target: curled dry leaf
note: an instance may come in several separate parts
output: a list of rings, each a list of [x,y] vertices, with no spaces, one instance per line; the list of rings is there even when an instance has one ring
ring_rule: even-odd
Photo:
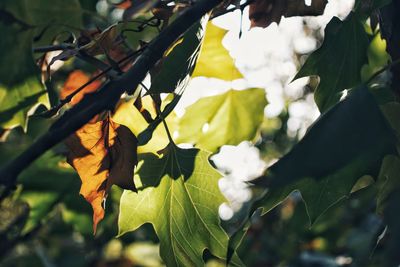
[[[82,181],[80,193],[92,206],[93,210],[93,229],[95,234],[98,222],[103,218],[105,213],[103,203],[112,185],[115,184],[124,189],[136,191],[133,179],[134,168],[137,163],[137,139],[128,128],[113,121],[109,117],[103,120],[95,123],[89,123],[85,125],[71,136],[67,138],[65,142],[70,151],[67,158],[68,163],[72,165],[78,173]]]
[[[118,33],[116,25],[113,25],[109,27],[100,32],[94,33],[93,35],[93,39],[88,43],[81,47],[80,49],[90,55],[95,56],[100,54],[107,53],[111,50],[117,45],[118,45],[117,39]]]

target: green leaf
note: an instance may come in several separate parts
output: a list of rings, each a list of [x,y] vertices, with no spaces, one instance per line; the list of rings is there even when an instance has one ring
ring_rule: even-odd
[[[377,185],[379,190],[377,198],[377,210],[379,213],[383,212],[387,203],[390,194],[400,189],[400,158],[393,155],[389,155],[384,159],[379,176]]]
[[[4,199],[0,202],[0,237],[2,241],[0,244],[0,249],[4,250],[8,244],[7,240],[15,238],[19,235],[28,217],[29,212],[29,208],[28,204],[22,201],[13,199],[12,196],[8,198]]]
[[[342,198],[349,195],[353,186],[362,175],[377,175],[384,156],[395,153],[395,136],[381,112],[375,100],[365,87],[356,89],[344,100],[319,118],[309,130],[302,140],[286,155],[266,171],[266,175],[255,183],[268,187],[269,190],[265,196],[257,205],[262,207],[266,213],[285,199],[288,194],[294,190],[300,190],[308,212],[311,224],[325,211]]]
[[[79,178],[74,170],[65,162],[65,158],[56,154],[50,150],[33,163],[20,174],[17,182],[22,188],[19,198],[29,204],[30,210],[27,222],[23,229],[23,233],[29,232],[46,219],[57,204],[63,201],[65,197],[73,198],[82,205],[86,205],[85,201],[75,192],[79,192],[80,184]],[[29,121],[28,132],[25,134],[21,128],[16,128],[11,130],[5,142],[0,142],[0,167],[12,158],[13,158],[30,146],[37,137],[47,130],[50,125],[50,121],[44,119],[34,118]],[[90,205],[88,207],[90,211]]]
[[[390,125],[395,131],[397,134],[399,141],[400,139],[400,119],[399,121],[400,113],[400,103],[392,101],[392,102],[385,103],[381,108],[382,108],[383,113],[385,116]]]
[[[205,24],[207,21],[206,17],[202,21],[191,26],[181,39],[177,41],[173,48],[169,51],[164,59],[162,59],[160,69],[152,76],[150,92],[157,94],[161,93],[182,92],[187,85],[196,63],[200,50],[200,46],[204,36]]]
[[[220,79],[230,81],[243,78],[242,74],[238,70],[235,65],[233,60],[228,51],[222,44],[222,40],[225,35],[227,31],[216,26],[213,23],[209,22],[207,26],[203,44],[192,77],[201,76]]]
[[[27,0],[21,0],[17,1],[11,0],[2,0],[0,3],[0,10],[4,10],[12,15],[15,19],[30,25],[35,32],[35,36],[39,39],[34,45],[49,45],[52,40],[56,37],[56,35],[66,31],[78,33],[83,26],[82,15],[82,11],[80,5],[79,0],[69,0],[71,1],[56,0],[52,1],[48,0],[37,0],[33,1]]]
[[[377,72],[386,66],[390,60],[390,55],[386,51],[386,41],[382,38],[381,34],[376,34],[372,39],[367,51],[368,60],[368,64],[363,66],[361,71],[362,81],[365,82]]]
[[[14,24],[9,26],[5,25],[0,22],[0,31],[7,36],[0,44],[0,56],[2,63],[0,66],[0,128],[12,128],[21,124],[26,129],[26,119],[28,112],[35,104],[40,103],[49,106],[47,94],[39,79],[39,70],[33,60],[31,42],[32,44],[33,31]]]
[[[47,45],[51,45],[56,37],[61,34],[70,33],[78,34],[83,28],[83,23],[82,16],[83,12],[80,5],[79,0],[72,0],[68,1],[58,0],[51,1],[47,0],[19,1],[9,0],[4,0],[0,2],[0,10],[7,14],[5,22],[11,22],[19,24],[29,28],[32,31],[35,38],[35,46]],[[31,48],[32,39],[27,43]]]
[[[61,202],[67,195],[71,195],[71,197],[76,199],[84,205],[84,200],[75,193],[79,191],[80,186],[79,177],[77,176],[75,171],[64,162],[64,166],[60,165],[64,160],[63,157],[55,156],[52,152],[48,152],[22,173],[19,178],[18,182],[22,184],[23,189],[20,197],[29,204],[30,208],[29,218],[27,223],[24,228],[24,232],[28,232],[45,219],[57,204]]]
[[[382,266],[387,267],[394,266],[398,265],[399,261],[397,252],[400,245],[400,216],[398,210],[399,205],[400,201],[400,188],[396,187],[386,196],[383,214],[384,221],[387,225],[387,230],[388,234],[385,234],[384,251],[383,255],[384,259]],[[398,172],[396,173],[392,173],[394,177],[390,177],[398,180],[399,176]]]
[[[137,241],[127,246],[124,250],[124,256],[132,262],[140,266],[150,266],[159,267],[164,266],[161,259],[159,255],[159,246],[151,242],[140,242]]]
[[[197,147],[208,150],[213,152],[223,145],[236,145],[245,140],[253,140],[264,118],[264,109],[267,103],[265,95],[265,90],[256,88],[241,91],[231,90],[224,94],[203,98],[187,108],[186,112],[179,122],[177,142],[184,143],[194,143]],[[206,124],[209,126],[207,131],[203,128]]]
[[[23,21],[33,26],[48,26],[49,23],[57,24],[61,23],[65,25],[82,25],[82,12],[80,8],[79,0],[72,0],[67,2],[62,0],[37,0],[33,1],[25,0],[16,1],[12,0],[3,0],[0,4],[0,9],[6,10],[8,12],[12,13],[15,18],[21,21]]]
[[[400,115],[400,103],[392,101],[388,102],[381,106],[381,109],[387,120],[394,131],[396,135],[397,139],[396,145],[398,153],[400,153],[400,123],[399,119]]]
[[[40,41],[34,45],[44,44],[48,45],[58,33],[68,30],[73,27],[75,31],[82,26],[82,14],[80,8],[79,1],[75,0],[71,1],[64,1],[60,0],[54,1],[43,0],[33,1],[17,1],[5,0],[0,2],[0,10],[3,18],[0,22],[0,30],[5,37],[0,44],[0,56],[2,63],[0,67],[0,128],[12,128],[20,125],[26,128],[26,120],[28,112],[35,106],[39,104],[43,104],[49,108],[49,102],[46,90],[40,81],[40,72],[34,61],[32,53],[32,46],[33,38],[40,37]]]
[[[160,241],[160,253],[162,258],[168,266],[200,266],[204,265],[202,257],[204,250],[208,249],[212,254],[220,258],[225,258],[227,250],[228,236],[220,225],[218,213],[219,205],[226,201],[218,187],[218,179],[222,177],[216,170],[212,168],[208,160],[209,153],[196,149],[181,149],[171,144],[164,149],[161,157],[151,154],[142,154],[137,169],[135,177],[135,183],[138,189],[138,193],[124,191],[120,201],[119,231],[120,235],[137,229],[145,223],[151,223]]]
[[[310,55],[302,67],[293,80],[312,75],[318,75],[320,78],[320,82],[315,92],[315,100],[321,112],[325,112],[336,103],[340,100],[341,92],[346,89],[349,89],[361,83],[361,69],[363,65],[367,63],[367,52],[369,41],[360,18],[355,13],[352,13],[343,21],[336,17],[332,18],[325,30],[325,38],[321,47]]]

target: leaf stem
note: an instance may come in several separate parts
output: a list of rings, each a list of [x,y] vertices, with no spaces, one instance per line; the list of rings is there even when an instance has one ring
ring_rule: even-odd
[[[169,140],[169,142],[175,145],[174,141],[173,140],[172,136],[169,130],[168,126],[162,113],[160,109],[160,105],[159,105],[158,101],[155,100],[152,94],[149,94],[150,96],[153,100],[156,111],[157,116],[160,118],[161,118],[163,124]],[[140,84],[146,91],[147,92],[149,92],[149,90],[141,81]]]

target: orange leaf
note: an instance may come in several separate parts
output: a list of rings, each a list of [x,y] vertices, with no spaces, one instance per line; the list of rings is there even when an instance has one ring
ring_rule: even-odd
[[[74,92],[84,84],[90,80],[90,77],[80,70],[74,70],[74,71],[70,73],[60,93],[60,97],[61,99],[65,99],[66,97]],[[84,88],[72,98],[70,103],[71,105],[75,105],[81,101],[83,99],[84,95],[95,91],[101,86],[101,81],[97,80],[96,80]]]
[[[137,163],[137,139],[129,129],[125,126],[118,124],[108,118],[95,123],[89,123],[85,125],[71,136],[67,138],[65,142],[70,151],[67,158],[68,163],[72,165],[78,173],[82,181],[80,193],[92,206],[93,210],[93,229],[95,234],[98,222],[103,219],[105,213],[103,203],[112,185],[115,184],[124,189],[136,191],[133,179],[134,168]]]

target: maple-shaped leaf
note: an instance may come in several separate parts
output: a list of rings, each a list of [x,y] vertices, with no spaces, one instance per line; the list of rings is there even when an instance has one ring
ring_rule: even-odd
[[[332,18],[325,30],[325,37],[322,46],[311,54],[294,78],[294,80],[303,77],[314,75],[318,75],[321,80],[315,92],[315,100],[321,112],[325,112],[340,100],[342,91],[356,86],[361,83],[361,70],[363,65],[368,62],[367,51],[369,44],[369,40],[359,15],[355,13],[352,13],[343,21],[336,17]]]
[[[137,139],[126,126],[118,124],[108,118],[95,123],[89,123],[85,125],[71,136],[67,138],[65,142],[70,151],[67,158],[68,162],[76,169],[82,181],[80,193],[92,206],[93,210],[93,228],[95,233],[98,222],[104,217],[104,208],[102,204],[106,197],[109,190],[114,183],[122,188],[137,191],[133,179],[134,168],[137,163]]]
[[[84,84],[88,82],[91,78],[81,70],[74,70],[74,71],[70,73],[66,81],[65,82],[63,87],[60,92],[60,99],[64,99],[73,93]],[[101,86],[101,82],[99,80],[95,80],[87,86],[85,87],[81,90],[75,95],[73,97],[70,102],[71,105],[75,105],[83,99],[84,95],[90,93],[94,92]]]
[[[209,22],[206,27],[206,30],[203,43],[200,51],[200,55],[197,61],[195,68],[193,72],[192,77],[201,76],[216,78],[228,81],[239,79],[243,78],[243,76],[236,67],[234,61],[230,55],[228,50],[223,46],[222,41],[227,32],[227,31],[215,25],[211,22]]]
[[[253,140],[264,118],[264,109],[267,103],[264,89],[256,88],[242,90],[231,90],[224,94],[203,98],[187,108],[186,112],[179,122],[177,142],[184,143],[193,143],[198,147],[213,152],[223,145],[236,145],[245,140]]]
[[[161,156],[148,153],[141,156],[135,176],[135,182],[138,189],[138,194],[125,190],[120,200],[119,230],[120,235],[137,229],[145,223],[151,223],[160,241],[160,254],[167,266],[204,266],[203,253],[206,248],[214,255],[220,258],[225,258],[227,252],[228,236],[220,225],[218,210],[220,205],[226,201],[218,187],[218,180],[222,177],[208,162],[209,153],[198,149],[181,149],[170,143],[162,152]],[[235,256],[232,262],[233,265],[240,265],[240,260]]]
[[[349,196],[353,187],[360,178],[365,175],[376,176],[385,156],[391,154],[396,154],[396,141],[395,134],[382,113],[373,96],[365,86],[356,89],[345,99],[320,117],[313,125],[301,141],[287,154],[268,169],[264,177],[254,183],[261,184],[269,188],[266,196],[257,203],[266,213],[284,200],[293,190],[299,190],[306,205],[310,222],[314,223],[316,219],[330,207],[341,199]]]

